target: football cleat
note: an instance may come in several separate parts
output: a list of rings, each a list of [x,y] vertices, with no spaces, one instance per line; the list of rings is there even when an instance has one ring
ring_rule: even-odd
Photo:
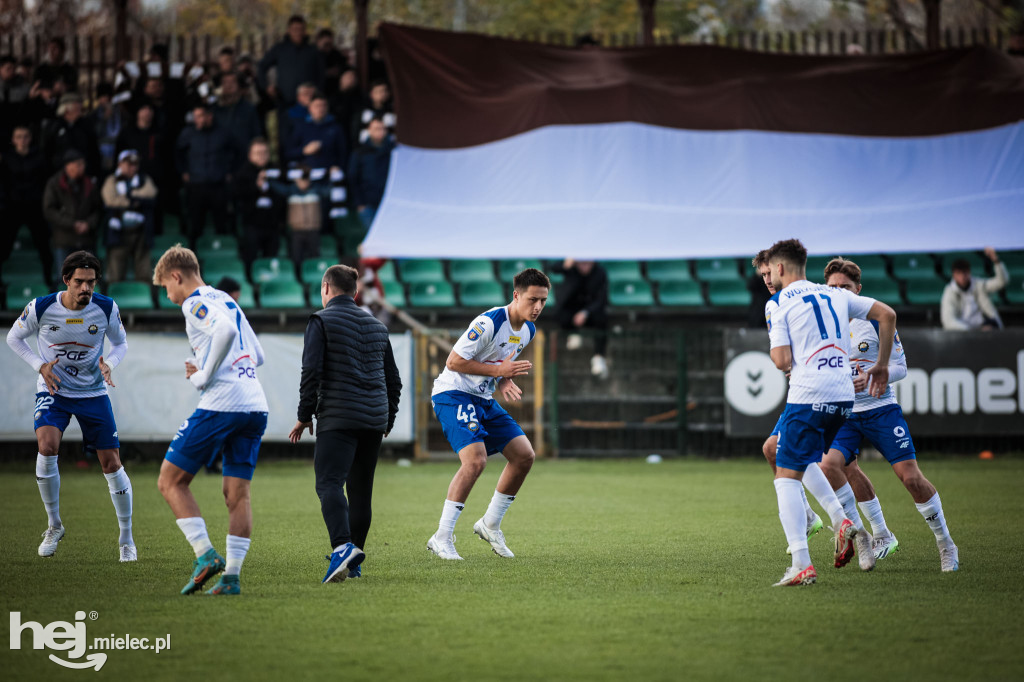
[[[450,539],[440,540],[433,534],[427,543],[427,548],[441,559],[448,560],[464,560],[457,552],[454,545],[456,539],[453,533]]]
[[[958,548],[954,545],[950,544],[945,546],[940,547],[940,554],[941,570],[944,572],[951,572],[958,571],[959,567],[958,552]]]
[[[858,532],[856,526],[848,519],[844,519],[835,532],[834,539],[834,567],[840,568],[848,564],[853,557],[855,553],[854,539]]]
[[[808,520],[806,529],[807,539],[809,540],[823,528],[823,523],[820,517],[816,514],[812,512],[812,518]],[[790,556],[791,551],[787,545],[786,554]]]
[[[138,560],[137,547],[133,545],[124,544],[119,546],[119,558],[120,562],[134,562]]]
[[[353,543],[349,542],[344,544],[340,550],[326,556],[330,563],[322,583],[341,582],[348,578],[352,569],[356,569],[365,559],[365,553]]]
[[[513,558],[514,554],[506,545],[504,536],[500,529],[491,529],[486,526],[482,517],[473,525],[473,531],[482,539],[490,544],[494,553],[502,557],[509,558]]]
[[[880,560],[899,550],[899,544],[893,533],[888,530],[886,535],[876,536],[873,541],[873,550],[876,560]]]
[[[859,565],[862,571],[870,571],[875,567],[876,559],[873,551],[871,535],[864,530],[857,533],[855,537],[855,542]]]
[[[358,578],[362,577],[361,569],[361,565],[350,569],[348,576],[349,579]]]
[[[221,575],[217,583],[209,590],[205,594],[214,596],[223,595],[237,595],[241,592],[239,580],[239,576],[235,574],[233,575]]]
[[[50,557],[54,555],[59,542],[66,534],[65,528],[62,526],[58,528],[48,527],[46,531],[42,534],[43,540],[38,549],[38,553],[40,557]]]
[[[798,569],[791,566],[784,574],[782,578],[772,586],[792,586],[809,585],[816,582],[817,574],[812,564],[804,569]]]
[[[225,567],[225,559],[217,553],[216,550],[211,548],[200,557],[194,560],[193,565],[193,571],[190,580],[181,590],[181,595],[188,595],[200,590],[204,585],[208,579],[223,571]]]

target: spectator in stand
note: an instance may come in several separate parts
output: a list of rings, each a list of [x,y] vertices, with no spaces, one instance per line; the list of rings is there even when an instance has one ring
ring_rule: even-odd
[[[176,165],[187,191],[187,208],[190,236],[193,243],[203,232],[208,212],[213,218],[216,234],[234,233],[229,226],[226,198],[226,188],[232,171],[237,165],[239,154],[232,138],[226,130],[216,124],[211,110],[208,105],[202,103],[193,108],[193,125],[185,128],[178,138],[176,149]]]
[[[393,135],[396,124],[396,117],[393,111],[390,89],[385,81],[376,81],[371,84],[368,98],[360,115],[360,121],[362,128],[359,132],[358,138],[361,143],[366,141],[370,123],[374,118],[383,121],[389,135]]]
[[[367,142],[359,146],[352,155],[349,165],[348,181],[353,203],[357,208],[360,219],[365,228],[369,230],[381,202],[389,170],[391,154],[394,146],[381,119],[372,119],[368,128],[369,133]]]
[[[576,330],[587,328],[595,330],[594,341],[594,354],[591,359],[591,373],[598,378],[608,378],[608,368],[605,358],[607,346],[608,314],[608,276],[603,267],[594,261],[577,261],[568,257],[562,264],[553,267],[551,271],[565,275],[557,297],[559,304],[558,318],[562,329],[570,332],[566,345],[568,350],[578,350],[582,345],[582,337]]]
[[[32,80],[36,81],[47,81],[52,82],[58,94],[77,92],[79,79],[77,69],[65,60],[66,46],[64,40],[59,37],[54,37],[47,43],[47,59],[36,68]]]
[[[258,257],[277,257],[279,248],[279,240],[283,233],[283,201],[271,188],[268,167],[270,156],[269,144],[265,138],[256,138],[250,144],[247,159],[235,174],[233,185],[233,193],[238,211],[241,217],[242,233],[241,246],[242,256],[247,268]]]
[[[269,111],[273,109],[273,105],[267,96],[259,88],[257,81],[252,57],[244,53],[238,60],[236,71],[239,76],[239,83],[244,93],[244,97],[256,107],[261,119]]]
[[[70,148],[63,154],[63,168],[49,179],[43,192],[43,213],[53,236],[55,272],[60,272],[63,262],[71,252],[81,250],[95,252],[97,230],[100,220],[102,206],[99,189],[87,174],[85,158],[78,149]]]
[[[54,94],[51,82],[35,81],[30,88],[27,100],[23,103],[21,111],[21,123],[29,125],[34,140],[39,140],[42,148],[43,125],[56,118],[59,100]]]
[[[313,98],[317,93],[317,87],[312,83],[304,83],[299,85],[296,92],[297,100],[286,112],[287,116],[288,126],[286,129],[289,133],[296,124],[306,119],[309,114],[309,107]]]
[[[947,330],[982,330],[986,331],[1002,329],[1003,324],[998,312],[988,296],[1002,289],[1009,283],[1009,274],[1004,264],[1000,260],[994,248],[986,246],[984,253],[993,262],[994,278],[972,278],[970,262],[965,259],[958,259],[952,263],[952,280],[945,288],[941,301],[941,319],[943,328]]]
[[[222,73],[220,80],[220,92],[214,112],[216,123],[230,133],[234,139],[235,145],[239,150],[247,149],[252,140],[263,135],[262,128],[256,108],[244,98],[240,85],[238,76],[234,71]]]
[[[306,30],[306,20],[300,15],[293,15],[288,22],[287,35],[270,49],[259,62],[258,71],[258,79],[260,86],[286,110],[297,101],[297,90],[299,85],[308,82],[321,85],[324,81],[324,69],[323,58],[316,46],[310,43]],[[268,73],[271,68],[276,68],[276,85],[269,85]]]
[[[320,235],[323,222],[323,206],[329,199],[330,186],[321,181],[312,181],[309,167],[302,167],[300,175],[294,179],[294,183],[272,182],[273,190],[287,197],[287,223],[291,233],[290,249],[292,258],[297,267],[306,258],[316,258],[320,256]]]
[[[117,155],[116,144],[117,138],[124,126],[124,112],[120,104],[113,104],[114,88],[110,83],[102,82],[96,86],[96,97],[94,110],[86,117],[93,130],[97,140],[100,159],[100,176],[106,176],[113,172],[117,163]]]
[[[328,98],[330,109],[336,121],[345,133],[349,144],[349,148],[352,148],[358,132],[355,128],[358,124],[358,116],[363,101],[363,97],[358,86],[358,79],[356,73],[353,69],[347,69],[340,75],[335,93]]]
[[[52,255],[49,243],[49,232],[42,210],[43,189],[48,179],[48,165],[41,151],[32,144],[32,134],[27,125],[17,125],[12,134],[12,150],[4,152],[0,161],[3,187],[7,190],[4,215],[4,225],[0,233],[0,263],[6,261],[10,254],[18,229],[23,225],[28,227],[42,266],[42,273],[47,283],[51,282]]]
[[[154,210],[158,189],[151,179],[140,171],[140,157],[134,149],[120,152],[115,173],[107,177],[102,187],[101,194],[105,208],[106,244],[108,248],[107,267],[107,282],[122,281],[125,277],[128,259],[133,261],[135,279],[148,283],[151,279],[150,250],[153,246],[154,226]]]
[[[167,177],[165,173],[166,143],[163,133],[156,124],[154,110],[149,101],[141,103],[135,113],[134,121],[123,128],[117,139],[116,150],[118,154],[126,150],[134,150],[138,153],[140,164],[139,170],[153,181],[159,191],[154,211],[154,228],[156,234],[162,234],[163,215],[171,206],[166,195],[168,191]]]
[[[218,89],[221,83],[221,77],[226,73],[236,72],[237,66],[235,56],[235,51],[232,46],[226,45],[220,48],[217,54],[216,63],[216,67],[211,70],[211,80]]]
[[[66,151],[73,149],[81,153],[86,163],[86,173],[92,177],[97,177],[101,170],[100,154],[93,125],[83,115],[82,98],[74,92],[61,96],[56,118],[43,121],[42,145],[44,152],[51,164],[51,168],[61,168]]]
[[[23,121],[25,104],[28,99],[31,84],[16,73],[16,61],[11,55],[5,55],[0,58],[0,140],[9,140],[15,126]]]
[[[338,80],[342,72],[348,68],[348,59],[334,44],[334,32],[329,28],[322,28],[316,34],[315,43],[322,57],[324,68],[324,79],[320,84],[325,94],[329,96],[335,93],[338,89]]]
[[[287,150],[286,161],[297,162],[309,167],[336,170],[346,168],[348,159],[348,149],[346,135],[328,111],[328,103],[324,96],[318,94],[310,101],[308,117],[296,125],[291,135]]]
[[[215,286],[215,288],[228,294],[236,302],[240,301],[241,293],[241,284],[233,278],[225,276],[219,280]]]

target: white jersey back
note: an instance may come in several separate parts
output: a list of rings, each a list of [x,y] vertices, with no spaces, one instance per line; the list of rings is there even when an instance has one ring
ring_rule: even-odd
[[[772,313],[770,323],[770,348],[790,346],[793,358],[787,402],[795,404],[854,401],[851,373],[849,319],[854,318],[865,319],[875,300],[858,296],[846,290],[800,280],[790,284],[778,293],[779,308]]]
[[[474,319],[467,331],[457,341],[453,350],[462,358],[488,364],[500,364],[511,353],[514,361],[536,335],[536,327],[531,321],[525,321],[521,329],[513,330],[509,321],[507,307],[495,307]],[[490,399],[497,385],[497,379],[493,377],[455,372],[446,367],[434,382],[432,395],[455,390]]]
[[[32,300],[14,325],[15,334],[23,339],[36,334],[38,353],[45,363],[58,360],[53,372],[60,380],[59,395],[80,398],[107,395],[107,387],[99,368],[99,359],[104,353],[104,337],[109,338],[112,344],[126,343],[126,334],[115,302],[108,297],[95,293],[88,305],[81,310],[69,310],[62,304],[60,292]],[[41,374],[37,381],[37,392],[49,393]]]
[[[268,411],[266,397],[256,374],[260,354],[256,337],[241,308],[229,295],[210,286],[204,285],[191,294],[181,306],[185,317],[187,333],[198,367],[204,369],[210,352],[213,335],[218,325],[231,325],[239,330],[231,348],[218,369],[210,372],[210,380],[201,394],[198,408],[211,411],[230,412]]]
[[[879,340],[877,323],[873,321],[854,319],[850,321],[851,343],[851,361],[853,365],[853,373],[856,374],[869,368],[877,362]],[[890,384],[880,398],[873,398],[867,390],[856,393],[853,412],[864,412],[880,407],[896,403],[895,394]],[[894,338],[889,365],[897,364],[907,368],[906,357],[897,331]]]

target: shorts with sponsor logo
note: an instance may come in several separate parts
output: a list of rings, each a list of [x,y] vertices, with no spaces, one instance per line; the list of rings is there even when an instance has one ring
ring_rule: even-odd
[[[442,426],[443,432],[456,453],[472,443],[481,442],[485,445],[487,454],[491,455],[501,452],[512,439],[525,434],[521,428],[500,404],[495,399],[485,399],[460,391],[447,391],[435,395],[431,398],[435,413]]]
[[[262,438],[267,424],[267,412],[225,412],[197,409],[179,428],[165,455],[166,460],[193,475],[210,460],[215,453],[223,451],[223,476],[252,480]]]
[[[776,455],[776,466],[802,472],[812,463],[821,462],[823,453],[827,451],[836,434],[852,411],[852,401],[807,404],[787,403],[779,428],[779,437]]]
[[[842,452],[848,465],[858,454],[861,441],[865,438],[880,451],[890,464],[916,458],[916,451],[905,419],[899,404],[891,404],[871,410],[855,413],[847,420],[834,439],[831,447]]]
[[[34,413],[34,428],[38,429],[42,426],[54,426],[63,433],[68,425],[72,416],[76,418],[82,431],[84,443],[100,450],[119,448],[118,433],[109,397],[105,395],[82,398],[76,398],[40,392],[36,394]]]

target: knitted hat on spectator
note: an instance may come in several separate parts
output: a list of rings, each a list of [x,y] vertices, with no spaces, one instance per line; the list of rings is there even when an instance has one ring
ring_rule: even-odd
[[[84,155],[78,150],[74,148],[69,148],[64,154],[62,158],[62,163],[66,164],[82,160],[84,160]]]
[[[129,160],[137,162],[139,161],[139,155],[137,151],[133,149],[126,149],[121,152],[118,156],[118,164],[126,160]]]

